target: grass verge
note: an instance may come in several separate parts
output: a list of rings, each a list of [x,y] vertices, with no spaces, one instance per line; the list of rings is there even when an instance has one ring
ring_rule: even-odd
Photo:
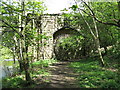
[[[36,84],[35,80],[39,78],[40,79],[45,82],[49,82],[45,80],[44,81],[44,77],[48,76],[51,74],[47,71],[46,67],[48,67],[53,63],[57,62],[57,60],[52,60],[54,59],[50,60],[42,60],[31,63],[30,66],[31,78],[32,76],[33,83],[29,85],[26,84],[28,84],[25,80],[25,73],[23,72],[20,74],[18,74],[19,72],[16,73],[16,76],[11,77],[7,77],[3,79],[2,80],[2,88],[33,88],[37,85]]]
[[[79,74],[79,76],[77,78],[79,86],[83,88],[120,88],[120,84],[118,72],[116,71],[114,71],[110,69],[108,69],[108,66],[103,68],[100,66],[98,60],[95,60],[91,58],[87,59],[80,60],[79,62],[73,62],[70,64],[70,68],[71,66],[74,70],[74,72]],[[114,64],[112,67],[113,69],[113,66],[118,66]],[[114,69],[117,69],[117,67],[114,67]]]

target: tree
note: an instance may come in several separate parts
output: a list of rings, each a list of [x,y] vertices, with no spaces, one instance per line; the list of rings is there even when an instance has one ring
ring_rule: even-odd
[[[87,4],[84,0],[81,0],[89,10],[89,12],[84,11],[86,10],[80,9],[83,11],[88,15],[93,17],[96,21],[103,24],[108,25],[119,27],[120,27],[120,18],[119,20],[120,14],[119,15],[120,12],[120,8],[119,10],[120,6],[120,1],[116,2],[110,2],[112,3],[108,2],[96,2],[92,3],[91,1],[91,6]],[[101,15],[102,12],[99,10],[101,9],[105,10],[106,13],[103,13],[102,16]],[[113,9],[108,9],[108,7],[114,8],[114,11]],[[107,10],[109,10],[109,11],[106,12],[106,9]],[[94,11],[95,9],[96,13]],[[101,7],[98,7],[99,6]],[[89,13],[90,12],[92,13]]]
[[[31,1],[23,1],[21,2],[10,2],[13,4],[9,4],[6,2],[2,2],[2,9],[1,20],[3,23],[2,27],[4,27],[3,32],[3,42],[4,46],[6,46],[10,48],[12,47],[15,48],[15,53],[18,57],[20,65],[20,67],[24,72],[25,70],[25,75],[26,81],[29,81],[30,83],[31,79],[29,69],[29,62],[30,64],[28,49],[32,44],[34,47],[36,42],[33,42],[34,40],[38,38],[37,36],[36,38],[37,32],[36,33],[37,27],[34,27],[35,21],[36,23],[36,18],[41,14],[42,14],[45,9],[43,5],[42,6],[43,2]],[[9,41],[11,42],[5,42],[5,39],[8,41],[10,40],[10,38],[6,38],[4,38],[8,35],[10,37],[11,37],[11,41]],[[15,32],[13,33],[9,34],[11,33],[9,32]],[[11,46],[7,45],[10,44],[11,44]],[[13,43],[11,43],[12,40]],[[39,37],[39,34],[38,35]]]
[[[75,24],[71,24],[74,25],[76,24],[80,27],[76,27],[80,29],[80,33],[83,29],[85,29],[82,33],[84,32],[87,37],[86,33],[89,33],[90,32],[93,37],[93,42],[94,40],[96,44],[95,44],[97,48],[101,61],[102,66],[104,66],[104,62],[102,56],[102,54],[100,48],[103,46],[105,49],[106,52],[107,46],[112,45],[114,45],[118,39],[116,38],[114,34],[117,31],[118,32],[115,27],[118,27],[119,29],[119,25],[118,23],[119,19],[118,16],[119,18],[118,11],[118,6],[117,8],[118,4],[116,3],[112,3],[108,2],[104,3],[98,2],[86,2],[82,0],[81,0],[82,6],[78,6],[78,4],[75,0],[76,4],[76,5],[71,6],[73,7],[69,7],[73,10],[72,14],[77,18],[72,19]],[[108,39],[110,39],[109,41],[107,40],[106,39],[106,38],[100,36],[104,35],[103,31],[106,31],[108,33],[107,36],[105,35]],[[100,11],[102,10],[100,9],[104,10],[104,13]],[[111,6],[114,9],[109,9]],[[112,30],[114,27],[114,33]],[[110,41],[111,39],[110,38],[112,38],[112,42]],[[106,42],[103,41],[106,40],[107,42],[107,45]],[[115,21],[116,19],[117,21],[117,22]],[[110,26],[105,26],[108,25]],[[86,30],[87,32],[84,31]],[[114,24],[113,22],[114,20]],[[87,28],[86,26],[87,24]],[[90,37],[89,35],[88,37]],[[109,10],[109,13],[108,11]],[[111,15],[112,14],[114,15]],[[84,22],[86,23],[83,23]],[[99,24],[100,23],[102,24]]]

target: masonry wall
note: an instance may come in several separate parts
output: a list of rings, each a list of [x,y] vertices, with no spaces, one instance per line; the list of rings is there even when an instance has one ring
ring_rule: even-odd
[[[48,40],[44,39],[43,38],[42,43],[46,42],[48,44],[44,46],[41,48],[41,52],[42,50],[41,54],[43,54],[44,58],[45,59],[49,59],[53,57],[54,56],[53,47],[54,46],[53,39],[53,34],[58,30],[61,28],[62,28],[62,24],[59,24],[58,22],[60,19],[62,23],[63,21],[62,16],[58,14],[53,14],[49,15],[42,15],[41,18],[41,26],[42,34],[46,34],[45,35],[50,37]],[[43,58],[42,56],[41,58]]]

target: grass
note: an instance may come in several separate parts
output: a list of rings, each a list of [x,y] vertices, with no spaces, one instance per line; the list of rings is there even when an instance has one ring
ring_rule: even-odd
[[[48,59],[44,60],[40,60],[32,63],[31,66],[36,67],[47,67],[51,64],[57,62],[57,60],[51,59]]]
[[[79,76],[77,78],[79,86],[83,88],[120,88],[118,76],[118,72],[116,71],[112,71],[108,69],[105,69],[109,67],[107,66],[103,69],[99,64],[98,60],[95,60],[91,58],[88,59],[85,59],[81,60],[78,62],[72,62],[70,65],[70,67],[74,68],[74,71],[75,73],[79,73]],[[117,70],[117,67],[114,67],[114,69],[116,68]]]
[[[41,80],[45,82],[50,82],[46,80],[44,80],[44,77],[48,76],[51,74],[47,71],[46,67],[51,66],[49,65],[58,61],[56,60],[52,60],[54,59],[50,60],[42,60],[34,62],[31,64],[30,65],[31,76],[33,80],[33,83],[31,85],[27,85],[27,82],[25,80],[25,75],[24,77],[25,72],[22,72],[21,75],[17,74],[16,76],[12,77],[7,77],[2,80],[2,84],[3,86],[1,87],[6,88],[34,88],[36,85],[35,80],[41,76],[42,76]]]
[[[15,76],[17,77],[8,77],[2,80],[2,87],[5,88],[19,88],[23,87],[24,84],[26,84],[26,82],[27,81],[23,80],[24,79],[19,76]]]

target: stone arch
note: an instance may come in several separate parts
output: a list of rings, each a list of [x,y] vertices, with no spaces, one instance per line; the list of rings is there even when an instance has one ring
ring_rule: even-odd
[[[55,43],[55,40],[62,36],[67,36],[65,37],[69,36],[74,35],[79,35],[80,34],[79,31],[75,30],[74,28],[68,27],[64,27],[60,29],[53,33],[53,43]]]
[[[59,57],[61,57],[62,60],[63,58],[60,56],[64,56],[62,55],[65,51],[63,48],[63,52],[61,51],[62,49],[59,49],[62,47],[58,47],[57,44],[62,42],[60,42],[60,39],[70,37],[74,35],[79,35],[80,33],[76,30],[72,28],[68,27],[64,27],[60,29],[55,32],[54,31],[53,38],[53,51],[55,55],[55,57],[59,60],[61,59]]]

